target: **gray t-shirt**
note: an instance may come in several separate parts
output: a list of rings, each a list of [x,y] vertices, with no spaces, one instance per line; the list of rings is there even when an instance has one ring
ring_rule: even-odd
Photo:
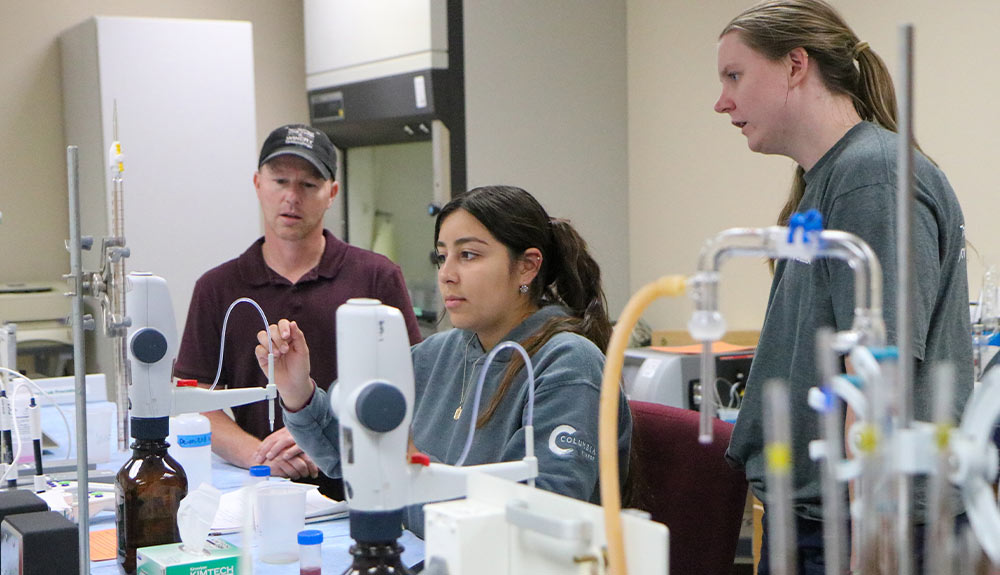
[[[853,272],[841,261],[821,259],[809,264],[791,259],[777,262],[760,339],[749,375],[745,397],[726,457],[735,466],[744,468],[756,497],[765,500],[762,416],[762,386],[770,378],[782,378],[790,385],[795,511],[799,516],[821,519],[821,482],[819,465],[808,458],[808,442],[819,437],[819,416],[806,403],[808,388],[816,386],[815,333],[820,326],[830,326],[839,331],[851,328],[854,313]],[[948,360],[956,367],[955,410],[956,420],[972,388],[973,377],[963,214],[946,176],[923,155],[915,155],[915,204],[912,222],[913,267],[911,273],[915,286],[909,312],[913,319],[912,347],[916,360],[913,387],[914,418],[929,421],[932,402],[931,365]],[[897,316],[896,195],[897,134],[863,121],[851,129],[805,176],[806,189],[796,211],[820,210],[825,228],[853,233],[868,243],[877,255],[883,270],[883,310],[889,345],[895,345]],[[921,510],[924,500],[919,488],[916,509]]]

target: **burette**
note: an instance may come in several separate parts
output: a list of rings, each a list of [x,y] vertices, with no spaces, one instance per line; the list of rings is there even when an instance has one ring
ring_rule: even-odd
[[[117,426],[119,450],[126,450],[129,436],[128,400],[129,364],[127,360],[126,335],[130,321],[126,314],[125,300],[126,280],[124,259],[129,255],[124,236],[124,206],[123,181],[124,165],[118,129],[117,103],[115,100],[113,112],[113,140],[109,153],[109,163],[112,174],[112,192],[111,235],[102,242],[103,259],[101,272],[93,276],[92,289],[101,284],[102,290],[94,289],[94,295],[100,297],[104,314],[105,333],[113,342],[114,379],[117,387],[116,399],[118,418]]]
[[[101,306],[103,331],[109,340],[112,351],[112,377],[116,391],[116,403],[118,412],[117,441],[119,451],[127,449],[129,436],[128,405],[129,365],[127,359],[127,331],[132,322],[126,314],[125,296],[127,279],[124,260],[131,255],[124,236],[124,187],[123,182],[124,164],[118,129],[117,100],[113,105],[113,141],[108,152],[108,161],[111,172],[111,205],[109,221],[110,236],[104,236],[101,243],[100,268],[95,272],[79,270],[79,277],[73,274],[65,277],[73,284],[71,293],[97,300]],[[81,235],[77,250],[90,250],[93,244],[93,237]],[[88,314],[81,319],[84,330],[95,329],[95,322]],[[68,249],[74,250],[68,243]]]

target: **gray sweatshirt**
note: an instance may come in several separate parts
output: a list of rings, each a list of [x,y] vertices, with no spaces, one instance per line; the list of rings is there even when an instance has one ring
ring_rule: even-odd
[[[790,388],[795,511],[800,517],[822,519],[820,468],[808,455],[808,443],[819,436],[819,417],[807,404],[808,389],[816,385],[815,332],[822,325],[845,331],[852,325],[854,310],[854,277],[847,263],[826,258],[807,263],[785,259],[777,262],[765,319],[748,379],[746,392],[727,454],[728,461],[744,469],[754,493],[761,500],[767,501],[763,430],[763,384],[772,377],[786,380]],[[914,257],[911,281],[914,285],[908,313],[913,317],[912,346],[915,362],[912,400],[915,419],[927,421],[931,418],[933,387],[930,374],[933,364],[949,362],[955,367],[954,413],[957,418],[972,388],[972,356],[968,306],[968,292],[963,214],[957,199],[944,174],[920,153],[914,157],[916,178],[911,240]],[[851,232],[869,244],[882,264],[883,310],[889,344],[896,344],[898,274],[896,263],[896,151],[898,135],[868,122],[858,123],[805,174],[806,189],[796,211],[817,209],[823,214],[824,228]],[[916,518],[921,519],[924,501],[921,477],[915,482]]]
[[[535,403],[534,407],[535,453],[539,462],[538,488],[596,503],[599,499],[597,453],[598,409],[604,357],[601,351],[585,337],[566,332],[555,335],[532,356],[535,379]],[[412,348],[416,392],[412,431],[415,446],[436,461],[453,465],[462,453],[472,415],[476,381],[487,356],[473,332],[455,329],[434,335]],[[526,375],[521,369],[492,419],[477,431],[465,465],[521,459],[524,454],[524,427],[528,401]],[[297,412],[284,412],[285,422],[296,441],[328,476],[340,477],[338,427],[326,394],[318,388],[309,404]],[[522,341],[536,331],[550,318],[567,315],[561,306],[548,306],[534,313],[501,340]],[[502,350],[488,368],[479,410],[485,410],[501,381],[507,364],[515,350]],[[619,413],[619,463],[622,483],[627,475],[632,419],[622,392]],[[408,527],[422,537],[423,519],[417,505],[408,512]],[[461,404],[460,418],[453,417]]]

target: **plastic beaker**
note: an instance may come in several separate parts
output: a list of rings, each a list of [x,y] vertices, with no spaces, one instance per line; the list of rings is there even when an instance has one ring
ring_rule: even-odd
[[[257,485],[258,533],[258,559],[266,563],[289,563],[298,560],[298,550],[297,533],[303,529],[305,521],[306,490],[310,487],[287,482],[269,482]]]

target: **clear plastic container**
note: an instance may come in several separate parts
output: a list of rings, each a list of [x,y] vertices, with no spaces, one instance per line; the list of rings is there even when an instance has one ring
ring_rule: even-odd
[[[265,563],[277,564],[295,562],[298,558],[297,533],[304,528],[306,492],[308,487],[293,483],[284,481],[265,483],[256,487],[257,517],[260,535],[257,539],[258,559]]]
[[[187,413],[170,418],[170,434],[167,439],[170,446],[168,451],[175,460],[182,465],[188,478],[189,490],[194,491],[203,482],[212,485],[211,464],[211,426],[208,418],[198,413]],[[194,380],[178,380],[177,387],[195,387],[198,383]]]
[[[259,507],[257,503],[256,490],[261,486],[267,484],[270,477],[270,467],[266,465],[256,465],[249,468],[249,475],[246,481],[246,487],[250,492],[249,496],[251,504],[252,519],[255,533],[258,537],[260,534]]]
[[[298,534],[300,575],[321,575],[322,571],[322,551],[323,533],[318,530],[302,530]]]
[[[266,465],[256,465],[249,468],[249,478],[247,481],[247,485],[255,485],[267,481],[270,476],[270,467]]]
[[[194,490],[203,482],[212,485],[211,464],[211,429],[209,419],[201,414],[191,413],[170,418],[170,434],[166,440],[170,445],[168,450],[172,457],[183,466],[188,477],[189,489]]]

